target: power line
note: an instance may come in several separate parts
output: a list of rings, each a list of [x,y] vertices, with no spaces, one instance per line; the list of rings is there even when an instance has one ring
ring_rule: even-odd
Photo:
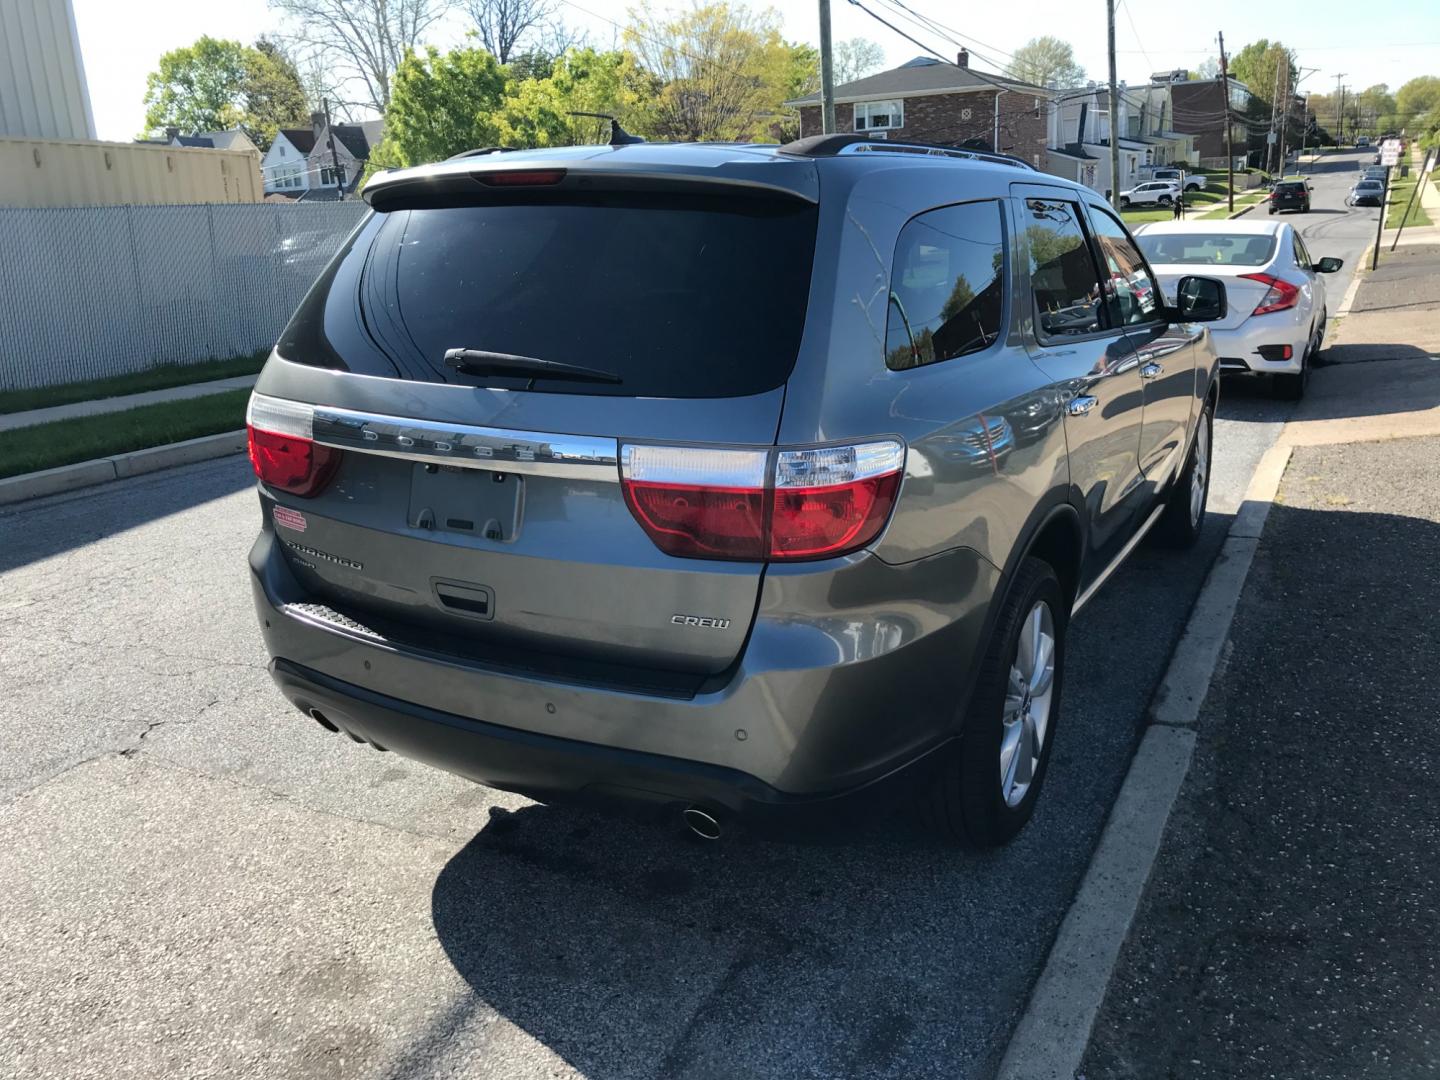
[[[956,38],[962,38],[986,50],[992,54],[1004,57],[1008,63],[1015,59],[1013,54],[957,30],[929,16],[917,11],[900,0],[889,0],[892,4],[904,9],[930,25],[933,31],[955,44],[960,45]],[[987,62],[994,64],[994,60],[986,58]]]
[[[961,42],[937,29],[937,25],[912,10],[898,0],[878,0],[896,11],[896,15],[925,32],[933,33],[962,49],[966,49],[974,56],[993,67],[998,69],[1007,66],[991,57],[969,48]]]

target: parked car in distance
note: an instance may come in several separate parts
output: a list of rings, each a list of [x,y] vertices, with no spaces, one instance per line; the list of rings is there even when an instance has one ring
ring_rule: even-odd
[[[1366,148],[1370,146],[1370,140],[1368,136],[1363,135],[1358,137],[1355,144],[1357,148]]]
[[[1385,181],[1387,178],[1388,170],[1383,166],[1373,165],[1362,168],[1361,179]]]
[[[1352,206],[1370,205],[1379,206],[1384,202],[1385,186],[1381,180],[1371,179],[1362,179],[1353,186],[1346,198],[1346,204]]]
[[[1156,205],[1169,206],[1180,192],[1178,181],[1150,181],[1121,192],[1120,203],[1123,208],[1133,205]]]
[[[1269,211],[1271,215],[1284,210],[1295,210],[1307,214],[1311,207],[1311,188],[1305,180],[1285,179],[1275,184],[1268,196]]]
[[[1312,361],[1323,345],[1329,308],[1324,275],[1338,271],[1344,263],[1338,258],[1313,259],[1300,233],[1287,222],[1237,220],[1223,222],[1153,223],[1137,229],[1137,242],[1167,289],[1175,288],[1182,276],[1203,270],[1225,282],[1230,305],[1227,316],[1210,327],[1224,373],[1270,376],[1281,395],[1298,399],[1305,391]]]
[[[1219,364],[1205,324],[1226,317],[1225,285],[1204,268],[1176,282],[1172,307],[1118,215],[1092,190],[999,155],[833,135],[775,147],[655,144],[485,154],[376,175],[363,190],[372,210],[306,296],[261,373],[246,416],[263,524],[249,557],[255,603],[276,683],[294,705],[327,729],[534,799],[643,803],[714,839],[730,819],[844,821],[847,807],[918,796],[940,835],[978,846],[1005,843],[1029,818],[1052,756],[1070,620],[1149,530],[1176,548],[1193,545],[1204,522]],[[886,252],[886,289],[875,290],[875,251]]]
[[[1177,168],[1158,168],[1151,171],[1150,180],[1158,182],[1172,182],[1183,187],[1184,192],[1204,190],[1208,179],[1202,174],[1189,173]]]

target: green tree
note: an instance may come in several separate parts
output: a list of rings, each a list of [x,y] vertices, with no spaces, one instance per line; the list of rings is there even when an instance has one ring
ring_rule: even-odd
[[[245,114],[244,127],[262,151],[269,149],[279,128],[307,125],[309,111],[301,76],[293,60],[276,41],[262,36],[256,42],[248,61],[242,92]]]
[[[723,2],[699,4],[677,14],[659,15],[647,7],[631,13],[631,24],[625,29],[624,40],[657,91],[647,110],[649,126],[658,137],[680,141],[741,141],[770,137],[773,126],[783,121],[782,104],[796,82],[796,51],[780,37],[780,16],[772,8],[760,11]]]
[[[1292,91],[1297,65],[1295,53],[1279,42],[1262,39],[1247,45],[1234,56],[1230,64],[1230,73],[1247,86],[1256,99],[1263,104],[1264,119],[1268,120],[1271,108],[1277,97],[1283,102]]]
[[[1432,76],[1422,76],[1410,80],[1397,91],[1395,97],[1395,107],[1402,123],[1410,124],[1422,115],[1440,106],[1440,77]]]
[[[632,134],[647,134],[643,113],[637,109],[645,84],[631,54],[620,51],[601,52],[588,48],[571,49],[555,61],[548,78],[516,80],[512,77],[500,122],[501,138],[505,145],[528,147],[560,146],[602,142],[609,138],[608,126],[603,120],[572,115],[578,112],[603,113],[617,117]]]
[[[161,56],[157,70],[148,75],[145,97],[147,131],[158,134],[171,125],[185,133],[233,128],[245,119],[244,91],[250,68],[252,51],[239,42],[202,36],[194,44],[169,51]]]
[[[421,54],[409,53],[402,59],[391,81],[389,103],[385,113],[385,136],[371,156],[373,167],[402,167],[444,159],[465,150],[502,143],[505,129],[502,110],[506,103],[507,79],[505,71],[492,54],[482,48],[461,48],[441,55],[432,45]]]
[[[1016,50],[1006,72],[1012,78],[1039,86],[1053,86],[1062,90],[1077,87],[1085,82],[1085,69],[1075,61],[1072,46],[1060,39],[1049,35],[1033,38]]]
[[[203,36],[190,46],[172,50],[161,57],[158,69],[148,76],[146,96],[146,130],[156,134],[173,125],[185,133],[242,127],[263,151],[268,148],[278,127],[307,123],[306,99],[295,66],[276,43],[263,37],[253,46]]]

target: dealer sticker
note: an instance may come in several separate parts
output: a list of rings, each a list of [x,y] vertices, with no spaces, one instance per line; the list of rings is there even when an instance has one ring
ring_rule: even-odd
[[[297,532],[304,532],[307,527],[306,517],[301,513],[293,509],[281,506],[274,506],[272,516],[275,524]]]

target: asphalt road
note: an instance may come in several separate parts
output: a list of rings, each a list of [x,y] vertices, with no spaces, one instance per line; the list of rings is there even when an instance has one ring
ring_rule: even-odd
[[[876,821],[844,843],[789,844],[747,839],[701,847],[672,830],[617,822],[489,791],[331,735],[289,708],[271,686],[252,612],[244,557],[259,522],[246,461],[230,458],[0,511],[0,681],[7,706],[0,727],[0,876],[9,893],[0,931],[0,1073],[9,1076],[446,1076],[638,1078],[983,1077],[992,1072],[1084,868],[1137,741],[1142,715],[1253,469],[1287,413],[1260,390],[1238,386],[1226,392],[1217,429],[1212,514],[1199,549],[1181,558],[1143,547],[1073,625],[1064,708],[1045,796],[1029,829],[1004,853],[972,857],[936,848],[895,820]]]

